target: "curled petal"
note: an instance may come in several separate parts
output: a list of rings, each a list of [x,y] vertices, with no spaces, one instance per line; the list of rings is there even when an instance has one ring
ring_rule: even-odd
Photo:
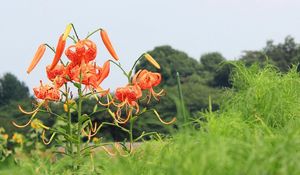
[[[115,156],[116,154],[117,153],[113,153],[108,150],[105,146],[102,146],[102,149],[111,156]]]
[[[85,130],[83,127],[82,131],[82,135],[87,136],[89,135]]]
[[[150,90],[150,94],[152,94],[152,95],[155,99],[155,100],[159,101],[159,97],[163,96],[165,92],[163,88],[160,92],[156,93],[153,89],[152,87]]]
[[[83,128],[82,132],[84,135],[88,137],[87,143],[88,141],[89,143],[92,136],[90,135],[92,135],[90,130],[89,132],[88,135],[84,129]]]
[[[103,66],[103,68],[101,72],[99,73],[101,73],[97,82],[98,86],[106,77],[107,79],[108,74],[109,76],[110,68],[110,61],[106,61]]]
[[[23,125],[20,125],[16,124],[13,120],[12,124],[17,127],[19,128],[23,128],[29,125],[34,118],[38,112],[38,109],[45,103],[44,102],[40,103],[36,109],[30,112],[28,112],[22,109],[22,108],[19,104],[19,110],[23,113],[29,115],[33,114],[32,115],[30,119],[27,123]]]
[[[51,129],[50,128],[41,123],[40,122],[39,126],[47,130]]]
[[[111,101],[106,102],[108,103],[103,103],[99,100],[96,101],[102,106],[109,106],[114,103],[113,100]]]
[[[82,129],[82,133],[83,135],[88,137],[88,142],[90,141],[93,136],[95,136],[102,126],[101,125],[98,127],[97,128],[97,123],[95,123],[94,127],[93,127],[92,123],[89,129],[87,126],[88,130],[88,134],[85,130],[85,128]]]
[[[116,113],[117,119],[115,119],[116,122],[120,124],[124,124],[128,122],[132,114],[133,109],[131,107],[127,114],[126,118],[124,120],[121,116],[121,109],[119,108]]]
[[[120,152],[122,151],[119,151],[123,149],[121,148],[119,143],[115,142],[114,145],[115,148],[119,154],[120,155],[124,157],[128,157],[132,152],[133,148],[132,150],[132,143],[130,143],[130,152],[128,154]]]
[[[109,94],[110,89],[104,90],[100,87],[100,86],[95,89],[95,90],[97,94],[99,94],[100,97],[102,97]]]
[[[176,121],[176,120],[175,116],[171,121],[167,122],[166,122],[163,120],[162,120],[160,116],[156,110],[153,110],[154,113],[161,123],[168,125],[171,124]]]
[[[45,44],[41,44],[38,49],[33,58],[27,70],[28,75],[35,67],[41,59],[44,54],[45,50],[46,50],[46,46]]]
[[[138,103],[134,101],[134,103],[133,101],[131,105],[134,107],[137,107],[135,108],[136,112],[136,115],[139,111],[139,107]]]
[[[23,113],[29,115],[34,114],[36,112],[38,112],[36,111],[40,108],[38,107],[34,110],[29,112],[24,110],[19,104],[18,106],[19,110]]]
[[[16,127],[21,128],[23,128],[29,125],[33,119],[34,117],[37,113],[37,111],[34,113],[33,113],[32,117],[30,119],[27,123],[23,125],[20,125],[16,124],[13,120],[12,124]]]
[[[45,145],[49,145],[51,143],[54,138],[54,136],[57,134],[55,132],[52,134],[48,142],[46,140],[45,134],[45,130],[43,130],[42,135],[42,140]]]
[[[77,64],[78,64],[78,61],[76,51],[76,46],[74,45],[69,46],[67,49],[66,48],[65,55],[66,55],[68,59]]]
[[[102,94],[101,92],[97,92],[100,93],[101,96],[105,95],[107,96],[107,101],[109,102],[105,103],[102,103],[96,94],[97,93],[92,93],[92,94],[100,105],[104,106],[108,106],[112,104],[114,104],[113,100],[110,101],[108,96],[109,90],[109,88],[106,92],[105,90],[103,95]]]
[[[143,70],[141,69],[133,76],[132,81],[132,83],[135,84],[137,83],[137,78],[141,72]]]

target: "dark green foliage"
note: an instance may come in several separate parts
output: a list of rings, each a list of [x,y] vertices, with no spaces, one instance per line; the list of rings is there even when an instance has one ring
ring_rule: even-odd
[[[6,73],[0,79],[0,106],[2,106],[8,104],[10,101],[24,99],[29,98],[29,92],[28,88],[25,84],[24,82],[20,82],[17,78],[17,77],[10,73]]]
[[[295,42],[294,38],[290,36],[287,36],[284,41],[283,43],[275,44],[274,44],[272,40],[268,41],[267,41],[266,45],[262,50],[258,51],[246,51],[244,55],[240,59],[244,61],[249,65],[253,64],[254,62],[258,62],[262,64],[265,64],[265,60],[266,61],[274,65],[280,69],[280,71],[287,72],[292,65],[294,64],[298,64],[300,61],[300,46],[299,44]]]
[[[20,82],[17,78],[17,77],[10,73],[5,73],[0,79],[0,127],[6,128],[5,129],[7,133],[12,134],[17,129],[12,125],[12,121],[13,121],[19,118],[21,123],[22,122],[27,122],[28,118],[18,111],[18,104],[26,105],[25,106],[26,109],[30,108],[31,110],[31,103],[32,99],[31,98],[30,100],[28,87],[26,86],[24,82]],[[21,131],[25,131],[27,129],[23,130],[25,129],[21,130]]]
[[[229,61],[224,61],[226,62],[223,62],[219,65],[219,69],[217,69],[212,80],[211,80],[209,84],[213,87],[217,87],[221,88],[225,87],[226,88],[231,88],[232,86],[230,79],[230,77],[233,67],[230,63]]]
[[[200,57],[200,61],[203,66],[203,69],[206,71],[210,72],[214,72],[218,70],[220,66],[220,65],[224,60],[225,62],[225,59],[220,53],[216,52],[213,52],[204,54]]]

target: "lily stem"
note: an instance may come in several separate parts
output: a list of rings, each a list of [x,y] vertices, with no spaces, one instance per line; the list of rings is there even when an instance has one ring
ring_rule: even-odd
[[[81,120],[82,110],[81,112],[82,106],[82,89],[81,91],[82,75],[80,71],[80,85],[78,89],[78,97],[79,95],[78,100],[78,121],[77,125],[78,123],[77,134],[77,160],[76,158],[77,164],[77,169],[79,169],[79,164],[81,156],[81,152],[80,154],[81,148],[81,130],[82,124],[80,120]]]
[[[126,77],[127,77],[128,81],[128,83],[132,82],[130,80],[131,74],[130,76],[131,72],[127,73],[122,67],[120,63],[116,63],[116,62],[112,60],[108,60],[111,62],[121,69],[121,70]]]
[[[68,132],[70,133],[68,133],[71,138],[73,137],[72,128],[71,114],[70,109],[69,98],[68,94],[69,96],[68,86],[67,88],[67,83],[65,83],[65,88],[66,92],[65,96],[66,96],[67,114],[68,126]],[[69,150],[70,148],[69,152],[72,156],[73,154],[73,143],[70,139],[69,144]]]
[[[94,34],[99,31],[103,29],[101,28],[99,28],[89,34],[87,35],[85,39],[87,39]]]
[[[78,41],[80,40],[77,33],[75,28],[73,24],[74,23],[71,23],[73,30]]]
[[[133,142],[133,129],[134,119],[131,114],[130,119],[129,123],[130,121],[129,135],[130,143],[130,147],[129,152],[131,153],[132,152]]]

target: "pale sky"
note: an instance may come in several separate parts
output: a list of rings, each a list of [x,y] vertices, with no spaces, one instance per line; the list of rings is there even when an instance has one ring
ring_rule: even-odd
[[[0,45],[1,56],[0,75],[6,72],[11,72],[24,82],[31,88],[39,85],[40,78],[46,82],[45,66],[51,63],[53,56],[49,48],[38,66],[28,75],[26,70],[39,44],[46,42],[55,47],[59,35],[64,31],[66,25],[72,21],[82,39],[89,32],[101,27],[106,29],[124,66],[128,69],[139,56],[144,52],[151,50],[156,46],[169,44],[174,48],[185,52],[196,59],[202,54],[213,51],[220,51],[227,59],[234,59],[239,57],[243,50],[250,50],[261,49],[265,44],[266,40],[272,39],[276,42],[282,42],[285,36],[292,35],[299,43],[300,35],[300,1],[294,0],[151,0],[147,1],[139,0],[111,0],[107,1],[97,0],[71,0],[2,0],[0,7],[0,37],[2,41]],[[113,88],[125,85],[127,79],[112,65],[111,76],[102,84],[105,88],[109,87]],[[97,33],[91,39],[97,43],[98,49],[97,63],[101,65],[109,56],[101,41],[100,37]]]

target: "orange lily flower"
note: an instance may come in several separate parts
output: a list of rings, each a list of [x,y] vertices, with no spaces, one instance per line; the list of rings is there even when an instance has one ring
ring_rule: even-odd
[[[76,82],[80,82],[85,85],[90,85],[97,81],[96,76],[95,76],[97,72],[96,65],[91,63],[89,63],[87,64],[83,63],[79,65],[72,62],[67,67],[67,73],[71,80],[72,80]],[[81,77],[81,81],[80,79]]]
[[[116,89],[116,94],[115,92],[116,99],[124,103],[126,103],[130,105],[131,106],[136,106],[136,100],[138,100],[141,96],[142,98],[142,92],[140,87],[136,85],[128,85],[125,87],[121,87]]]
[[[82,60],[83,61],[86,63],[87,63],[95,59],[96,57],[97,51],[96,44],[90,40],[86,39],[84,40],[82,40],[76,43],[76,45],[72,45],[67,48],[65,52],[65,53],[69,60],[76,64],[81,64]]]
[[[58,42],[56,49],[55,55],[53,59],[52,63],[49,69],[51,70],[54,69],[55,65],[56,66],[60,59],[63,53],[65,46],[66,42],[66,38],[65,40],[63,36],[65,35],[61,35]]]
[[[126,123],[129,119],[132,113],[132,110],[135,109],[137,114],[139,111],[139,106],[137,102],[136,101],[140,98],[142,97],[142,93],[141,88],[137,85],[126,85],[128,86],[118,88],[116,89],[115,96],[117,100],[121,101],[121,103],[117,105],[115,104],[118,108],[117,112],[116,113],[117,116],[116,121],[119,123]],[[127,114],[127,117],[124,119],[121,118],[121,110],[125,105],[126,107],[126,112],[128,107],[130,107],[130,108]]]
[[[149,90],[148,101],[149,102],[152,96],[157,100],[159,100],[159,97],[163,95],[164,90],[159,91],[161,92],[156,93],[152,88],[160,84],[161,80],[161,74],[159,73],[154,73],[147,70],[141,70],[136,73],[137,74],[133,77],[132,82],[133,84],[137,84],[143,90]]]
[[[52,87],[48,85],[43,85],[42,81],[40,81],[40,87],[33,88],[35,96],[39,99],[45,100],[58,101],[60,98],[60,93],[58,89],[54,87]]]
[[[60,88],[61,86],[67,82],[67,80],[65,76],[66,76],[66,69],[63,64],[58,64],[53,68],[55,69],[50,70],[50,65],[46,67],[46,70],[47,76],[54,84],[56,88]]]
[[[119,60],[119,59],[111,43],[107,33],[105,30],[101,29],[100,32],[101,37],[104,44],[107,49],[113,58],[117,61]]]
[[[88,64],[82,63],[79,65],[72,63],[67,66],[67,74],[70,78],[76,82],[80,82],[80,77],[81,79],[81,83],[88,86],[92,86],[95,89],[99,89],[99,86],[102,81],[108,76],[110,70],[110,66],[109,61],[107,61],[102,68],[96,65],[96,63],[86,63]]]
[[[45,44],[41,44],[38,49],[32,60],[32,61],[27,70],[28,75],[35,67],[41,59],[44,54],[44,53],[46,49],[46,48]]]

